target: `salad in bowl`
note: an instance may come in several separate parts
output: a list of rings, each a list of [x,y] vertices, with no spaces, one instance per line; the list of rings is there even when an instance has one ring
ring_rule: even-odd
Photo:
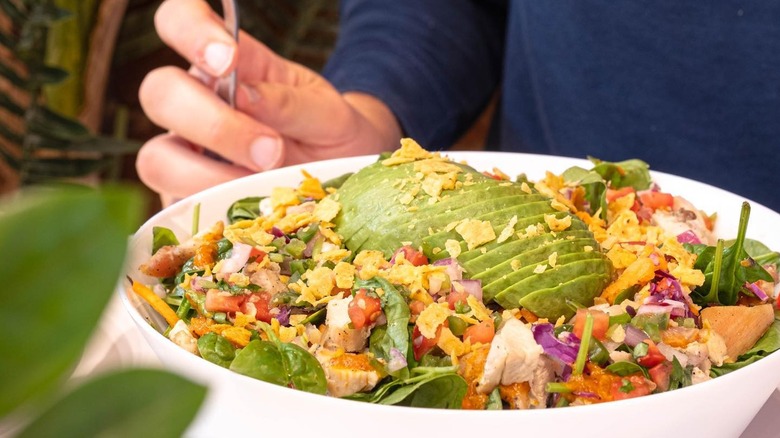
[[[646,164],[636,159],[615,163],[592,160],[532,179],[523,175],[509,176],[497,165],[481,171],[442,155],[426,151],[408,138],[397,151],[340,177],[324,180],[301,169],[298,185],[253,187],[246,185],[217,221],[200,226],[198,204],[184,203],[194,221],[191,232],[160,224],[144,229],[135,237],[147,251],[130,270],[131,298],[141,297],[153,311],[148,317],[172,345],[213,366],[278,386],[370,404],[483,411],[536,410],[654,397],[723,376],[769,356],[780,347],[780,323],[776,320],[779,255],[757,240],[746,238],[751,205],[727,213],[738,218],[732,240],[719,239],[717,224],[725,219],[707,213],[653,180]]]

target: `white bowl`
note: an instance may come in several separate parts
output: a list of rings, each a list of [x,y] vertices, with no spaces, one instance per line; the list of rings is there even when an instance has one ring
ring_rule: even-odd
[[[165,325],[148,307],[120,286],[117,291],[134,321],[165,367],[210,387],[206,403],[188,433],[193,436],[227,436],[234,432],[268,436],[274,433],[302,435],[309,432],[321,436],[441,436],[449,432],[471,437],[520,433],[525,436],[627,436],[640,437],[679,436],[736,437],[743,431],[780,383],[780,351],[747,367],[707,382],[678,390],[639,398],[588,406],[526,411],[474,411],[442,410],[375,405],[315,395],[277,386],[234,373],[182,350],[162,335],[159,328]],[[136,269],[150,255],[152,227],[160,225],[173,229],[180,238],[189,235],[194,207],[199,203],[201,229],[224,219],[228,207],[236,200],[247,196],[268,195],[274,186],[297,186],[303,169],[323,180],[356,170],[375,161],[377,157],[358,157],[313,163],[275,170],[226,183],[180,201],[151,218],[130,240],[128,274],[135,279],[152,282]],[[654,180],[666,191],[685,197],[705,212],[718,212],[717,234],[725,238],[734,238],[743,198],[708,185],[671,175],[653,172]],[[525,173],[532,179],[542,178],[545,170],[560,172],[573,165],[589,166],[585,160],[525,154],[473,152],[454,152],[447,154],[455,160],[465,160],[478,170],[490,170],[496,166],[509,175]],[[774,249],[780,248],[780,214],[752,202],[752,209],[748,235]]]

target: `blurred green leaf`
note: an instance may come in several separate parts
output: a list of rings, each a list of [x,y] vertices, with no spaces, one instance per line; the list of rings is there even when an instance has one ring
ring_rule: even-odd
[[[67,78],[69,74],[66,70],[56,67],[44,66],[31,72],[31,77],[39,83],[44,84],[57,84],[61,82]]]
[[[26,19],[26,17],[24,13],[18,9],[16,5],[9,0],[0,0],[0,8],[11,20],[15,25],[18,25]]]
[[[0,137],[4,138],[10,142],[16,144],[21,144],[24,138],[19,134],[13,131],[0,120]]]
[[[10,113],[18,116],[23,117],[26,111],[18,104],[12,100],[8,94],[4,93],[0,93],[0,107],[6,110]]]
[[[27,131],[53,138],[65,140],[84,140],[89,136],[89,132],[85,126],[74,120],[59,114],[45,107],[37,107],[30,110],[32,114],[28,121]]]
[[[16,87],[26,89],[30,86],[27,80],[21,77],[14,71],[5,65],[0,62],[0,76],[4,77],[8,82]]]
[[[0,31],[0,46],[3,46],[13,51],[14,49],[15,44],[12,38],[4,33]]]
[[[25,163],[28,177],[35,180],[29,182],[35,182],[50,181],[55,178],[71,178],[84,176],[92,173],[105,167],[108,161],[101,159],[71,159],[33,159],[29,160]]]
[[[206,394],[206,389],[181,377],[160,370],[129,370],[115,373],[93,380],[70,393],[53,406],[25,429],[19,437],[45,437],[49,436],[80,437],[142,437],[149,438],[182,436],[189,424],[194,418]]]
[[[31,13],[29,14],[28,21],[34,24],[39,25],[51,26],[53,24],[59,21],[72,17],[72,13],[68,10],[57,6],[48,2],[39,2],[41,1],[35,3],[31,9]]]
[[[139,222],[142,203],[139,193],[127,189],[109,188],[100,191],[61,187],[27,192],[0,206],[0,254],[4,254],[0,270],[4,283],[0,291],[0,333],[5,333],[0,348],[0,387],[4,393],[0,400],[0,417],[23,404],[47,397],[69,374],[111,296],[122,269],[128,236]],[[93,403],[90,408],[98,409],[98,404]]]

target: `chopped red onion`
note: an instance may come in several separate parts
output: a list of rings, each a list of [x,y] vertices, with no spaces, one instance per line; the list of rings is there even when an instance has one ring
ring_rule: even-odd
[[[650,337],[644,331],[630,324],[625,324],[625,336],[624,343],[630,347],[634,347]]]
[[[677,235],[677,240],[679,243],[700,244],[702,243],[699,237],[691,230],[687,230]]]
[[[540,345],[548,356],[561,362],[568,365],[572,364],[576,359],[579,348],[579,341],[573,336],[566,337],[565,341],[555,337],[553,324],[548,323],[542,324],[535,324],[531,327],[535,342]]]
[[[481,280],[465,279],[453,281],[453,283],[458,283],[463,287],[464,291],[473,296],[482,302],[483,297],[483,293],[481,284]]]
[[[238,272],[240,270],[244,267],[248,260],[253,247],[247,244],[238,242],[233,244],[230,256],[223,260],[219,273],[223,275],[227,275]]]
[[[451,281],[462,280],[462,276],[463,270],[456,258],[445,258],[434,262],[434,266],[445,266],[445,271],[449,277]]]
[[[399,349],[393,347],[389,351],[390,357],[387,366],[387,371],[391,373],[395,371],[399,370],[407,366],[407,362],[406,358]]]
[[[745,282],[745,287],[751,291],[759,300],[764,301],[768,300],[768,296],[755,282],[753,283],[749,283]]]
[[[672,308],[669,306],[661,304],[644,304],[639,307],[637,311],[637,315],[652,314],[671,313]]]

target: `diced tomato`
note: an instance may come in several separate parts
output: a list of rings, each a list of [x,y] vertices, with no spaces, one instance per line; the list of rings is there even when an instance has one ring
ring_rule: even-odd
[[[456,304],[461,303],[459,304],[463,305],[467,304],[467,299],[469,295],[467,291],[457,292],[453,289],[447,296],[447,301],[450,309],[455,311]]]
[[[239,310],[241,305],[246,299],[246,295],[233,295],[230,293],[225,291],[221,291],[217,289],[209,289],[206,294],[205,309],[210,312],[235,312]]]
[[[609,316],[607,313],[597,310],[593,310],[581,308],[577,312],[573,332],[578,338],[582,339],[586,316],[589,312],[593,318],[593,323],[592,336],[599,340],[606,340],[606,333],[609,327]]]
[[[649,339],[643,340],[648,346],[648,351],[646,355],[639,358],[637,358],[637,363],[647,368],[652,368],[666,360],[665,356],[662,354],[654,342]]]
[[[366,289],[360,289],[349,304],[348,310],[348,314],[354,328],[359,329],[372,324],[378,318],[381,313],[381,300],[376,297],[368,295]]]
[[[400,253],[404,253],[404,258],[412,264],[412,265],[417,266],[427,265],[429,262],[427,257],[421,252],[408,245],[405,245],[398,249],[393,256],[392,259],[395,259],[396,255]]]
[[[657,191],[644,191],[639,194],[639,199],[642,205],[653,210],[656,210],[660,208],[666,209],[670,209],[673,207],[674,197],[670,194]]]
[[[655,384],[642,376],[642,375],[637,374],[623,377],[612,383],[611,390],[612,400],[620,400],[648,395],[655,389]]]
[[[607,202],[612,202],[617,199],[625,196],[629,194],[634,192],[634,188],[630,186],[626,187],[619,189],[607,189],[606,198]]]
[[[412,341],[413,352],[415,359],[419,361],[422,357],[436,346],[441,332],[441,325],[437,330],[434,338],[427,338],[421,334],[417,325],[415,325],[413,330]]]
[[[270,323],[272,316],[270,312],[270,305],[271,295],[266,292],[260,292],[249,295],[245,303],[241,307],[241,313],[250,314],[254,311],[255,318],[259,321]]]
[[[659,391],[667,391],[669,388],[670,378],[673,368],[672,364],[668,362],[662,362],[648,370],[650,376],[654,383],[656,384]]]
[[[250,252],[249,257],[250,260],[254,259],[255,262],[259,262],[263,260],[266,257],[267,253],[254,247],[253,247]]]
[[[495,327],[492,319],[486,319],[486,320],[474,325],[469,326],[463,333],[463,337],[464,341],[468,339],[473,343],[477,343],[477,342],[485,344],[490,343],[493,339],[495,335]]]

